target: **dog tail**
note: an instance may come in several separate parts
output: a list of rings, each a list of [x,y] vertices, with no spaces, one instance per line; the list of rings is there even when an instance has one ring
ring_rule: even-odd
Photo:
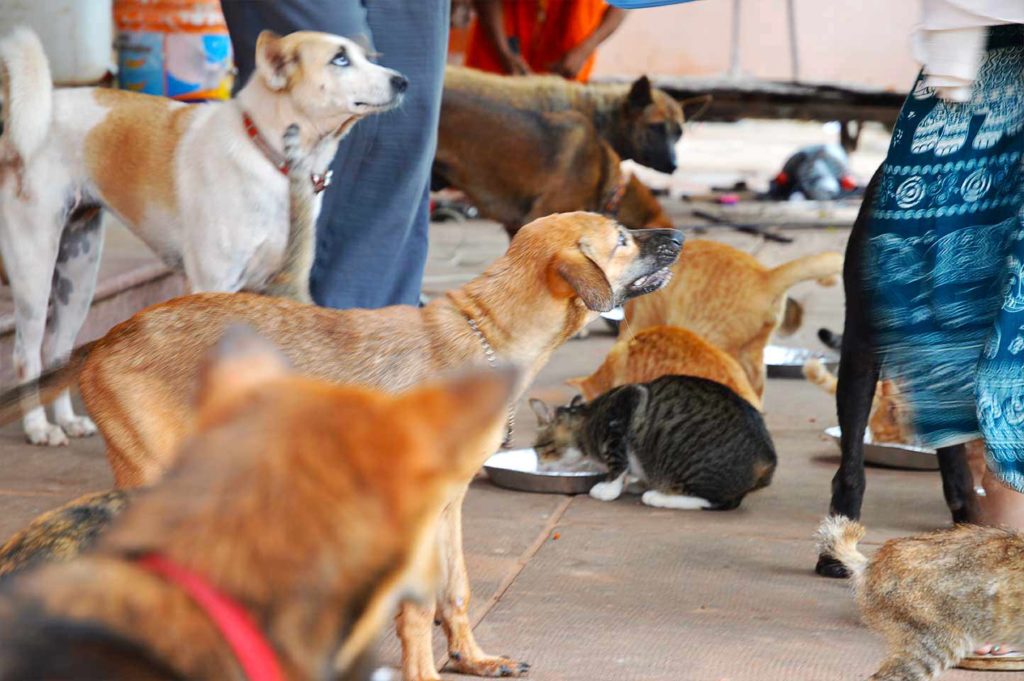
[[[785,291],[796,284],[808,280],[817,280],[820,285],[827,286],[832,286],[838,283],[843,266],[843,255],[836,252],[826,252],[798,258],[773,269],[770,273],[773,288],[780,293]]]
[[[264,288],[264,293],[271,296],[287,298],[305,303],[313,303],[309,290],[309,282],[315,254],[316,210],[315,195],[308,166],[303,161],[299,144],[299,126],[293,123],[287,129],[283,137],[283,143],[286,159],[289,165],[288,179],[289,183],[289,229],[285,251],[280,270]]]
[[[38,37],[33,31],[25,27],[17,27],[0,41],[0,94],[3,98],[3,129],[0,145],[5,144],[9,147],[2,156],[15,156],[23,161],[31,157],[43,144],[49,133],[52,114],[53,86],[48,60]]]
[[[802,368],[802,372],[805,378],[812,383],[822,388],[826,392],[834,395],[837,391],[838,378],[832,374],[820,359],[813,358],[806,361]]]
[[[857,550],[857,544],[864,536],[866,531],[863,525],[842,515],[830,515],[822,523],[817,531],[817,543],[819,555],[827,555],[833,557],[841,563],[853,578],[855,587],[860,584],[865,569],[869,562],[867,557]]]
[[[46,562],[66,562],[78,556],[106,531],[116,517],[127,507],[130,497],[129,491],[119,489],[105,492],[86,494],[39,516],[0,547],[0,583],[6,578],[29,567]]]
[[[82,346],[75,350],[67,362],[44,373],[38,378],[10,389],[0,395],[0,426],[12,422],[40,404],[45,405],[56,399],[63,390],[76,380],[89,354],[98,341],[93,341]]]

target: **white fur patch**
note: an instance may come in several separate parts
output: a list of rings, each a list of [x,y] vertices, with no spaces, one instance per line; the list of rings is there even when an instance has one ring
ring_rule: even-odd
[[[712,506],[711,502],[703,498],[683,495],[670,495],[662,493],[656,490],[649,490],[642,495],[642,502],[646,505],[653,507],[683,510],[699,510],[709,508]]]
[[[591,497],[603,501],[611,501],[616,499],[621,495],[626,477],[626,472],[624,472],[619,477],[613,480],[595,484],[591,489],[589,493]]]

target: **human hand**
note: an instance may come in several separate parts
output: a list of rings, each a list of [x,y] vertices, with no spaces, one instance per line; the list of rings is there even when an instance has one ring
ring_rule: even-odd
[[[551,66],[551,72],[562,76],[568,79],[574,79],[582,69],[585,64],[593,52],[593,49],[584,44],[580,44],[571,49],[564,55],[562,59]]]
[[[500,58],[505,72],[512,75],[527,75],[532,73],[530,66],[520,54],[508,50],[501,54]]]

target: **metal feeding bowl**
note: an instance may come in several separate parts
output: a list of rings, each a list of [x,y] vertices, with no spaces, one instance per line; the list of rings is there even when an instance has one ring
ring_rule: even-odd
[[[537,454],[533,448],[501,451],[491,456],[483,465],[492,483],[500,487],[520,491],[561,494],[587,494],[592,486],[605,478],[605,473],[594,469],[570,471],[553,471],[539,469]]]
[[[912,470],[926,470],[933,471],[939,468],[936,450],[911,444],[891,443],[876,443],[871,440],[870,433],[865,432],[864,458],[866,463],[884,467]],[[841,429],[837,426],[833,426],[824,431],[826,435],[834,441],[836,445],[840,446]]]
[[[768,345],[764,352],[764,361],[767,368],[767,374],[769,378],[803,378],[802,368],[807,361],[815,358],[820,360],[830,371],[835,372],[838,366],[838,359],[835,355],[818,352],[802,348],[796,348],[774,345]]]

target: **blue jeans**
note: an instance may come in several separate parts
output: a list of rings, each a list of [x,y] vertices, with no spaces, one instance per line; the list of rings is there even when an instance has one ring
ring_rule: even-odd
[[[283,35],[298,30],[315,30],[365,40],[380,54],[379,62],[404,74],[411,81],[402,106],[394,111],[370,116],[357,123],[341,144],[333,166],[333,184],[326,192],[318,226],[317,251],[310,284],[312,296],[321,305],[338,308],[369,308],[418,303],[428,246],[430,168],[434,156],[448,38],[450,0],[222,0],[239,70],[239,81],[244,83],[253,71],[256,38],[266,28]]]

